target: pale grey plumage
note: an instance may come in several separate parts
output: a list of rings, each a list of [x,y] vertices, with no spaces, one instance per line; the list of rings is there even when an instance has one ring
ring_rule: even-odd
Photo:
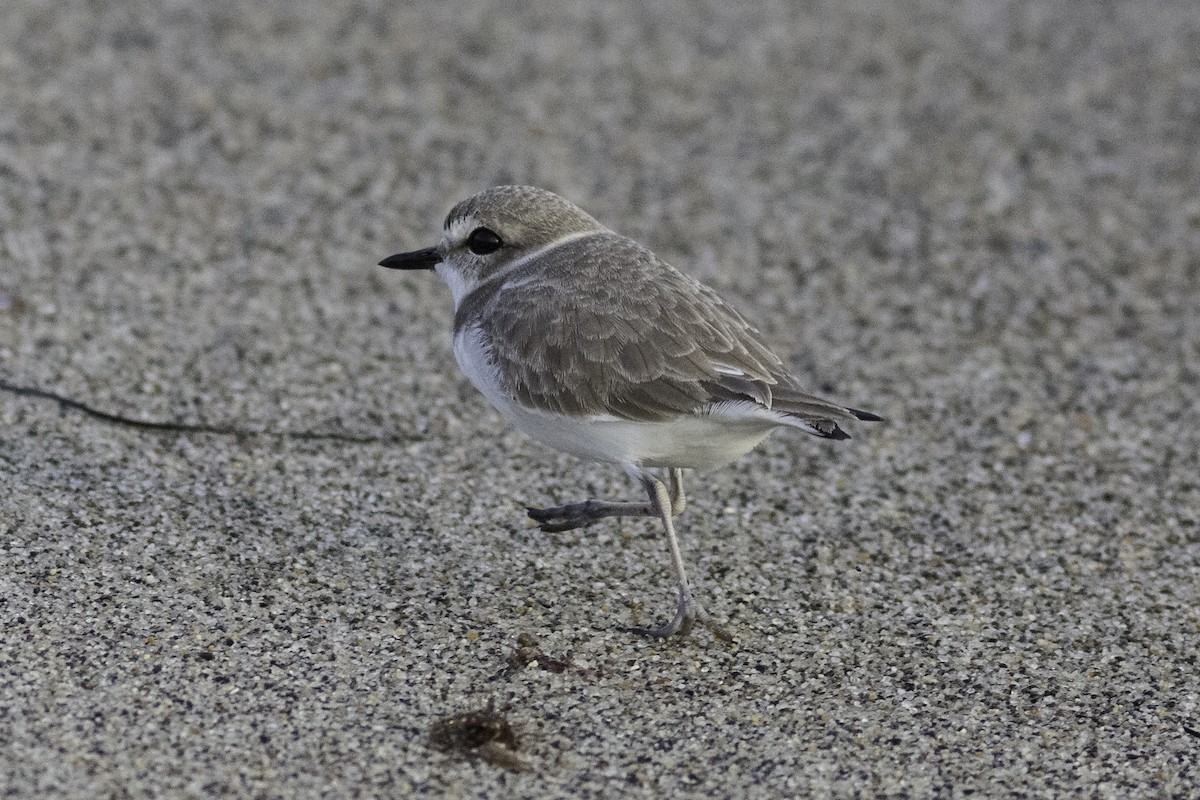
[[[806,421],[817,435],[844,439],[836,419],[853,419],[864,414],[802,392],[745,318],[704,285],[657,258],[648,248],[610,231],[602,230],[553,248],[554,257],[521,266],[519,282],[503,271],[466,295],[455,315],[455,330],[476,326],[483,333],[506,390],[520,403],[539,410],[581,417],[606,414],[633,421],[660,422],[682,415],[699,413],[716,402],[750,400]]]
[[[818,398],[802,391],[752,325],[712,290],[657,258],[649,249],[611,231],[570,202],[541,188],[505,186],[486,190],[456,205],[446,219],[442,239],[436,246],[383,259],[382,266],[403,269],[435,269],[447,282],[455,301],[455,357],[470,380],[504,416],[542,443],[587,459],[617,463],[646,488],[650,503],[617,503],[595,500],[527,512],[546,531],[570,530],[610,517],[657,515],[663,520],[679,590],[677,614],[668,624],[639,631],[656,637],[688,632],[697,621],[727,639],[729,635],[693,597],[671,518],[683,511],[682,468],[710,468],[746,454],[777,426],[790,426],[827,439],[848,438],[836,422],[849,419],[878,420],[877,416]],[[654,472],[665,467],[671,489]]]

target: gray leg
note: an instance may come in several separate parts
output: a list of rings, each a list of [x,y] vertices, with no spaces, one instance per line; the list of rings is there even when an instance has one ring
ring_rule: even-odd
[[[659,516],[661,512],[654,503],[640,502],[613,502],[591,499],[585,501],[548,508],[527,507],[528,516],[538,523],[541,530],[547,532],[558,532],[580,528],[610,517],[636,517]],[[673,516],[681,514],[686,504],[682,483],[682,469],[672,467],[669,471],[670,489],[669,507]]]
[[[671,621],[652,628],[627,628],[632,632],[656,638],[666,637],[678,633],[682,635],[688,635],[697,622],[712,631],[717,637],[730,642],[734,638],[725,628],[713,619],[693,597],[672,520],[672,512],[676,508],[671,495],[661,480],[647,474],[641,478],[650,498],[665,526],[673,569],[678,585],[679,598],[676,615]],[[682,492],[676,469],[672,471],[671,480],[673,490],[678,483],[680,490],[680,506],[682,506]]]

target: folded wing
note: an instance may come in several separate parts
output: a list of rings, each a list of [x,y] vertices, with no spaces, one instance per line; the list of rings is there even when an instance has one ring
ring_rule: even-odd
[[[827,438],[849,438],[835,423],[840,419],[879,419],[875,415],[840,406],[801,391],[755,329],[712,290],[657,259],[649,250],[618,234],[606,233],[569,242],[539,272],[523,272],[517,280],[504,275],[476,290],[459,308],[455,326],[481,327],[505,389],[522,404],[546,411],[578,416],[609,416],[641,422],[664,422],[683,415],[710,413],[716,404],[748,402],[796,420],[798,429]]]

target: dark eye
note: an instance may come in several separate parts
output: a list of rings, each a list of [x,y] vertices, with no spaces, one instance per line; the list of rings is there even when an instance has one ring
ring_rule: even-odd
[[[486,228],[481,227],[472,231],[467,240],[467,247],[473,254],[480,255],[486,255],[494,252],[503,246],[503,242],[499,236],[494,232]]]

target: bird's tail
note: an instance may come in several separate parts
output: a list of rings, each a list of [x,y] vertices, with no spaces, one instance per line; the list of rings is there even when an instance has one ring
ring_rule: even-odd
[[[883,421],[881,417],[873,413],[840,405],[789,387],[777,385],[773,387],[771,409],[785,415],[787,423],[807,433],[823,438],[838,440],[850,439],[849,435],[837,424],[839,420]]]

